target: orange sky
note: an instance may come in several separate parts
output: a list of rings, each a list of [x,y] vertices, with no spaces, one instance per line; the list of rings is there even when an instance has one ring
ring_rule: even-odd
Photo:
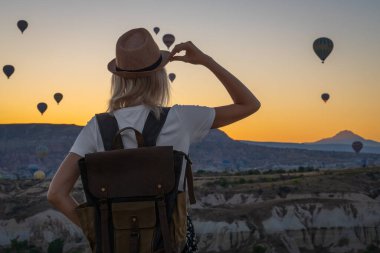
[[[113,6],[104,1],[29,1],[0,3],[0,29],[2,33],[0,48],[0,60],[2,65],[11,64],[17,69],[10,79],[0,75],[0,123],[60,123],[84,125],[94,114],[105,110],[109,93],[110,75],[105,66],[114,56],[114,49],[117,38],[126,30],[137,27],[145,27],[151,31],[161,49],[165,49],[160,37],[165,33],[173,33],[176,37],[176,43],[191,40],[201,49],[240,79],[261,101],[262,107],[255,115],[221,129],[233,138],[262,141],[305,142],[316,140],[333,135],[339,131],[348,129],[368,139],[380,141],[380,119],[379,114],[380,74],[378,70],[380,63],[380,3],[373,1],[362,2],[350,1],[321,1],[316,2],[294,1],[243,1],[190,1],[186,3],[174,1],[147,1],[143,3],[127,1],[115,1]],[[167,71],[176,73],[177,77],[172,86],[172,104],[193,104],[209,106],[218,106],[233,102],[224,88],[206,68],[173,61],[167,67]],[[312,49],[313,40],[322,36],[330,37],[334,42],[335,48],[325,64],[321,64]],[[26,19],[30,25],[22,36],[15,25],[19,19]],[[46,102],[49,108],[42,117],[36,108],[37,102]],[[62,92],[65,96],[59,106],[53,99],[54,92]],[[330,93],[330,99],[326,104],[319,98],[322,92]],[[153,32],[154,25],[162,29],[157,37]]]

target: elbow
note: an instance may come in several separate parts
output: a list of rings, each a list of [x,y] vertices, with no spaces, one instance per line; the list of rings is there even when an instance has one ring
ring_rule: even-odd
[[[55,194],[54,194],[49,190],[47,194],[47,199],[50,204],[54,205],[55,202],[56,204],[57,198]]]
[[[50,204],[54,206],[55,206],[59,203],[61,198],[60,194],[59,194],[50,188],[49,189],[47,193],[47,199]]]
[[[253,114],[259,110],[261,106],[261,104],[259,100],[255,99],[253,103],[251,104],[250,109],[250,114]]]

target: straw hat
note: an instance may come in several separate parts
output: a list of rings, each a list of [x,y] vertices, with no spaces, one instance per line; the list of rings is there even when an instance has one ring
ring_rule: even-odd
[[[160,50],[149,32],[144,28],[136,28],[138,29],[133,29],[123,34],[118,40],[116,46],[116,58],[109,62],[108,66],[108,70],[114,74],[122,77],[131,78],[135,78],[149,75],[163,68],[169,61],[169,51]]]

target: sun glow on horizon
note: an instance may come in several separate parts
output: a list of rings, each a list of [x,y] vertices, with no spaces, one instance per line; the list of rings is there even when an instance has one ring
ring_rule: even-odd
[[[137,27],[147,27],[161,49],[166,49],[160,38],[164,33],[174,33],[177,43],[190,40],[243,82],[261,102],[262,106],[258,112],[247,118],[221,129],[234,139],[241,140],[290,142],[309,142],[332,136],[338,132],[347,129],[365,138],[380,141],[380,119],[378,115],[380,87],[380,28],[379,3],[347,1],[345,5],[325,0],[312,3],[294,0],[285,3],[274,1],[229,2],[196,1],[185,3],[170,1],[159,3],[153,1],[141,2],[116,1],[120,7],[111,6],[101,1],[93,1],[90,7],[87,3],[72,1],[67,2],[38,0],[2,3],[0,11],[0,26],[3,38],[0,47],[1,65],[11,64],[15,66],[15,72],[9,80],[4,74],[0,75],[0,124],[19,123],[44,123],[85,125],[95,114],[106,110],[111,76],[105,67],[114,56],[114,49],[117,38],[125,31]],[[233,103],[224,87],[212,73],[203,67],[173,61],[166,67],[168,73],[176,73],[176,80],[171,84],[172,90],[171,104],[190,104],[214,107]],[[314,39],[322,36],[330,37],[334,42],[334,50],[323,65],[311,49]],[[22,35],[15,25],[20,17],[29,21],[29,27]],[[41,116],[36,107],[40,101],[48,104],[48,110]],[[59,105],[53,99],[54,92],[61,92],[64,96]],[[330,99],[325,104],[319,96],[325,92],[330,93]],[[153,32],[155,25],[162,29],[157,36]],[[196,11],[198,19],[192,18]]]

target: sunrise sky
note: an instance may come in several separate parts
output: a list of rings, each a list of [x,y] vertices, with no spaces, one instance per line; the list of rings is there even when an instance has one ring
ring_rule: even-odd
[[[69,0],[62,1],[54,0],[0,0],[0,66],[10,64],[15,66],[15,73],[8,80],[3,73],[0,77],[0,123],[58,123],[84,125],[96,113],[105,111],[109,93],[111,75],[105,67],[114,56],[116,39],[127,30],[138,27],[144,27],[151,31],[161,49],[166,49],[161,39],[166,32],[176,35],[176,43],[191,41],[241,80],[261,101],[262,107],[257,113],[243,120],[221,129],[235,139],[262,141],[307,142],[331,136],[342,130],[348,129],[368,139],[380,140],[380,1],[362,0],[269,0],[263,1],[245,0],[228,1],[222,0],[163,1]],[[178,76],[173,84],[171,104],[193,104],[213,107],[228,104],[232,101],[222,85],[205,67],[174,61],[167,66],[168,73],[173,72]],[[312,50],[312,42],[319,37],[330,37],[336,47],[323,65]],[[21,19],[27,20],[30,26],[22,35],[15,24]],[[48,103],[48,110],[42,117],[35,106],[40,102]],[[55,92],[63,92],[64,98],[58,106],[52,97]],[[325,104],[319,96],[325,92],[330,93],[330,100]],[[155,25],[162,29],[157,36],[153,31]]]

